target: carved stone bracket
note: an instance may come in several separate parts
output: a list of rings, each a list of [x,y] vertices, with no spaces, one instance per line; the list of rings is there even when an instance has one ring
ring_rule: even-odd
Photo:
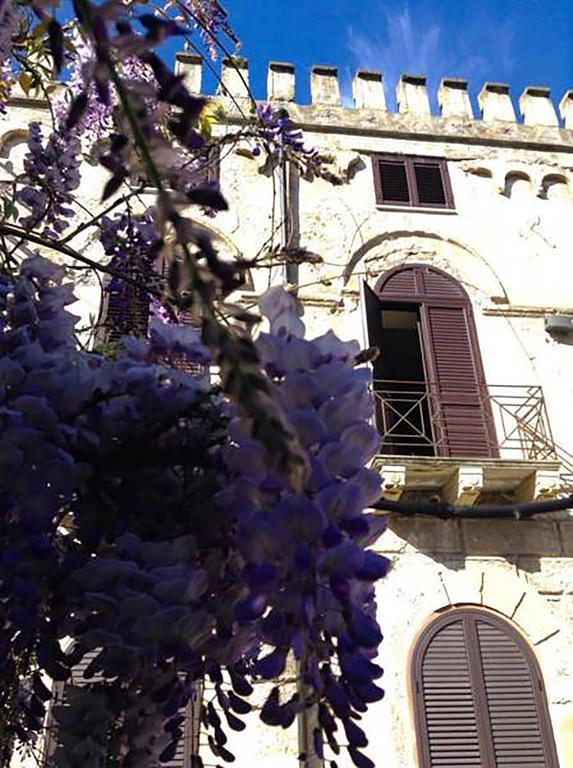
[[[399,465],[383,465],[380,471],[384,483],[382,492],[384,497],[389,500],[395,501],[399,500],[406,486],[406,467]]]
[[[558,470],[541,469],[533,472],[522,481],[515,492],[515,497],[517,501],[523,502],[543,500],[555,498],[559,492],[561,487],[560,474]]]
[[[446,484],[441,490],[442,498],[449,503],[464,506],[473,506],[476,502],[483,488],[483,468],[476,466],[461,466],[455,470]]]

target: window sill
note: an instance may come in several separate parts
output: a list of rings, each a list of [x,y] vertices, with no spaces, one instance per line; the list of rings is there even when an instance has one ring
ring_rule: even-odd
[[[457,215],[457,210],[453,208],[421,207],[382,204],[376,204],[376,210],[383,211],[388,211],[408,213],[421,213],[428,214],[451,215]]]

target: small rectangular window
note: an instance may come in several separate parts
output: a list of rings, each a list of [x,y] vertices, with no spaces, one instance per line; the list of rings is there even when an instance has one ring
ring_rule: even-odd
[[[454,204],[446,161],[441,159],[406,156],[382,156],[378,155],[373,157],[373,164],[376,199],[377,204],[388,205],[399,205],[418,208],[454,208]]]

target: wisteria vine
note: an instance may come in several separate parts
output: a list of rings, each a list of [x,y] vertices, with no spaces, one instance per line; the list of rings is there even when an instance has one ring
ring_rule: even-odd
[[[27,741],[41,730],[46,704],[52,696],[41,675],[63,682],[87,653],[96,651],[86,672],[98,682],[68,688],[68,700],[51,711],[57,725],[57,746],[52,757],[55,766],[103,766],[112,745],[117,766],[154,766],[171,758],[181,734],[179,713],[205,675],[214,683],[227,725],[240,730],[253,680],[277,678],[293,654],[309,694],[281,701],[277,687],[272,690],[260,714],[265,723],[287,727],[302,710],[318,704],[321,720],[315,736],[315,750],[322,756],[324,741],[337,753],[336,720],[342,721],[352,758],[359,768],[371,765],[360,750],[367,742],[356,721],[368,703],[380,698],[379,667],[370,661],[382,637],[374,616],[373,583],[387,572],[387,560],[367,550],[384,528],[384,519],[363,512],[380,495],[380,477],[363,467],[378,449],[378,435],[367,422],[372,411],[368,370],[354,367],[355,345],[338,341],[332,334],[305,342],[290,297],[274,290],[262,298],[261,309],[271,320],[270,334],[261,334],[256,346],[270,384],[303,450],[308,469],[304,487],[297,493],[287,478],[273,470],[248,418],[228,406],[196,379],[157,363],[153,341],[126,339],[124,352],[115,361],[76,349],[73,339],[74,318],[64,307],[75,300],[60,268],[39,257],[25,261],[17,281],[1,280],[0,367],[3,381],[0,477],[2,494],[0,597],[3,608],[0,668],[6,685],[1,692],[4,731]],[[206,715],[213,753],[231,760],[219,714]],[[32,687],[20,687],[24,671],[32,674]],[[75,640],[70,652],[61,647],[66,636]],[[224,675],[229,675],[233,688],[225,690]]]
[[[182,736],[182,712],[206,680],[215,688],[215,702],[205,702],[200,717],[214,756],[231,763],[227,730],[243,730],[255,681],[274,681],[290,663],[296,665],[302,686],[287,699],[273,686],[260,712],[264,723],[285,728],[308,709],[318,713],[312,746],[318,758],[346,747],[357,768],[372,767],[359,721],[368,704],[381,698],[380,667],[372,661],[382,638],[375,617],[374,583],[386,573],[389,562],[369,549],[384,528],[384,518],[364,512],[380,495],[380,478],[366,466],[378,448],[367,369],[356,365],[357,347],[329,334],[307,342],[293,298],[274,288],[259,301],[270,330],[253,339],[252,328],[262,318],[227,300],[244,282],[248,262],[223,260],[210,235],[191,215],[194,206],[221,211],[228,206],[217,184],[198,181],[198,159],[209,153],[211,137],[204,124],[205,98],[192,94],[166,61],[162,46],[169,39],[201,41],[215,57],[222,35],[234,42],[224,9],[214,0],[173,0],[161,9],[142,2],[73,0],[70,19],[47,0],[0,1],[0,53],[6,62],[0,85],[0,103],[5,103],[12,85],[36,83],[47,60],[50,76],[67,73],[51,107],[53,125],[31,123],[24,166],[6,195],[4,211],[15,222],[2,246],[5,258],[0,278],[0,657],[0,742],[5,752],[18,742],[33,749],[40,736],[48,765],[58,768],[150,768],[172,760]],[[108,344],[88,353],[78,343],[75,317],[66,308],[76,300],[65,268],[40,255],[21,260],[18,246],[29,240],[96,270],[98,265],[68,243],[85,230],[97,233],[106,279]],[[322,161],[283,112],[262,105],[246,123],[253,154],[318,170]],[[78,205],[85,161],[100,163],[107,175],[100,195],[106,210],[90,218]],[[218,368],[218,386],[180,369],[181,359]],[[129,202],[145,188],[153,190],[154,205],[132,208]],[[186,312],[198,318],[199,331],[178,322]]]

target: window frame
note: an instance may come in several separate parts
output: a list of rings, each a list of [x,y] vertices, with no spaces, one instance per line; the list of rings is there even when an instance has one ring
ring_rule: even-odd
[[[396,206],[403,208],[441,210],[455,210],[455,204],[447,164],[446,158],[429,156],[409,155],[386,153],[376,153],[371,156],[373,169],[375,197],[377,206],[392,207]],[[393,201],[384,199],[380,166],[381,161],[391,162],[397,164],[402,162],[405,168],[409,197],[409,201]],[[419,199],[418,187],[415,174],[415,165],[437,166],[440,172],[441,179],[445,200],[444,204],[438,203],[421,203]]]
[[[491,713],[488,704],[481,659],[475,657],[478,652],[477,622],[481,621],[496,627],[516,644],[528,669],[532,685],[532,696],[535,708],[535,715],[543,747],[546,768],[559,768],[559,760],[542,672],[533,647],[508,618],[493,611],[484,606],[466,604],[448,608],[434,613],[428,617],[411,646],[408,660],[411,712],[413,716],[417,756],[420,768],[431,768],[432,764],[428,734],[422,669],[425,653],[438,633],[449,624],[461,621],[463,625],[470,624],[470,641],[466,646],[469,671],[472,677],[474,701],[478,739],[484,768],[494,768],[496,763],[493,751],[494,745],[490,722]],[[464,627],[464,636],[468,638],[467,631]]]

